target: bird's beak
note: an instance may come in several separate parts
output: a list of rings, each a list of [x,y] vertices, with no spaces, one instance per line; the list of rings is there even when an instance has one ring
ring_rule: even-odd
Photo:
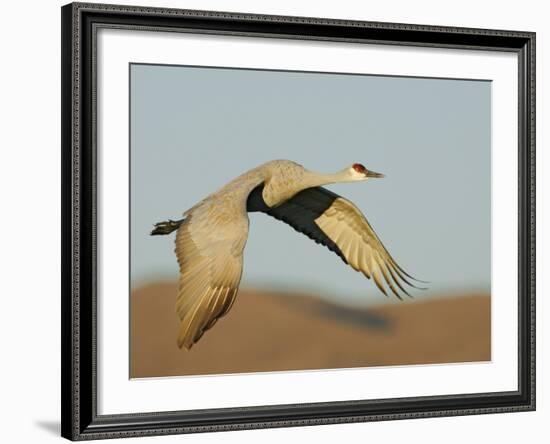
[[[365,172],[365,176],[369,178],[384,178],[385,176],[384,174],[375,172],[374,171],[366,170]]]

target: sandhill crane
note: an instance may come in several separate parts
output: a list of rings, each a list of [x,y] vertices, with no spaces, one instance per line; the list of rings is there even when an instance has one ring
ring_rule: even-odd
[[[400,300],[400,291],[409,296],[402,283],[417,288],[409,279],[418,281],[403,270],[385,248],[364,216],[352,202],[320,186],[333,183],[365,181],[371,178],[381,178],[385,175],[368,170],[361,164],[357,163],[334,174],[323,174],[310,171],[295,162],[284,160],[274,160],[263,164],[239,176],[183,213],[183,219],[156,223],[151,235],[168,234],[177,229],[175,251],[180,269],[179,289],[175,308],[181,321],[177,342],[178,346],[190,349],[217,320],[229,311],[236,297],[243,269],[243,250],[247,241],[249,222],[247,212],[262,212],[286,223],[318,243],[327,247],[354,269],[373,279],[378,288],[387,296],[383,281]]]

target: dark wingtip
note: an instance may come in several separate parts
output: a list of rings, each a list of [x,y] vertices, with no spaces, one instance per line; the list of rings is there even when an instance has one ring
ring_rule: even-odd
[[[401,301],[403,301],[403,298],[396,290],[392,289],[393,292],[396,297]]]
[[[415,281],[421,283],[425,284],[429,284],[432,282],[421,280],[412,276],[404,270],[398,265],[396,264],[399,268],[406,276]],[[417,288],[421,289],[425,289],[423,288],[421,288],[417,287]]]
[[[431,284],[431,281],[427,281],[418,279],[413,277],[410,278],[414,280],[417,282],[425,284]]]
[[[420,287],[410,282],[406,277],[417,282],[423,283],[426,284],[430,284],[430,282],[426,281],[418,280],[420,279],[415,278],[409,274],[393,260],[391,260],[390,263],[395,271],[405,283],[412,287],[416,289],[422,290],[426,290],[429,288],[424,287]]]

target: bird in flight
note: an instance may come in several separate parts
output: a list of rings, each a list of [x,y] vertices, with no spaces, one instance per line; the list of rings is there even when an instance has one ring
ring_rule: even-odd
[[[350,201],[322,187],[326,184],[365,181],[371,178],[381,178],[385,175],[366,169],[362,164],[356,163],[334,174],[323,174],[311,171],[290,160],[274,160],[263,164],[239,176],[186,211],[181,220],[170,220],[156,223],[150,235],[165,235],[177,230],[175,251],[180,269],[180,273],[176,310],[181,322],[177,342],[179,348],[190,349],[217,320],[229,311],[236,297],[243,269],[243,251],[247,240],[249,225],[248,212],[263,212],[287,224],[337,254],[345,263],[374,281],[377,287],[387,296],[386,286],[401,300],[403,294],[410,296],[404,285],[419,288],[411,280],[422,282],[406,273],[390,255],[361,211]]]

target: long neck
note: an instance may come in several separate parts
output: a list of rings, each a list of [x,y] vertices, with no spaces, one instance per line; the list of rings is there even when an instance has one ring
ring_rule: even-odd
[[[330,184],[335,183],[349,182],[354,181],[350,176],[346,168],[336,173],[327,173],[329,174],[308,171],[304,178],[304,184],[306,188],[308,188]]]

